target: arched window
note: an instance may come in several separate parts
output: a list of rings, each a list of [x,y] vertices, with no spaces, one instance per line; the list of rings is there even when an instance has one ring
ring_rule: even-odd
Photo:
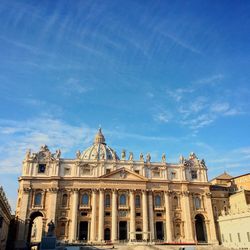
[[[62,201],[62,206],[67,206],[67,202],[68,198],[67,194],[63,194]]]
[[[173,207],[174,209],[178,208],[179,203],[178,198],[177,196],[174,196],[173,201]]]
[[[195,207],[196,209],[200,209],[201,207],[201,201],[199,197],[195,197]]]
[[[34,205],[36,206],[40,206],[42,201],[42,195],[40,192],[35,194]]]
[[[157,207],[161,207],[161,199],[160,195],[156,195],[155,198],[155,206]]]
[[[135,200],[135,206],[136,208],[140,208],[141,204],[140,203],[140,195],[136,195]]]
[[[111,198],[110,200],[110,194],[106,194],[105,201],[105,207],[110,207],[110,202]]]
[[[66,226],[64,222],[62,223],[61,224],[60,231],[60,235],[63,236],[65,235],[65,228]]]
[[[120,202],[119,202],[121,206],[125,206],[126,204],[126,198],[125,194],[121,194],[120,197]]]
[[[89,202],[89,198],[88,193],[87,195],[86,193],[82,195],[82,205],[87,206],[88,206]]]

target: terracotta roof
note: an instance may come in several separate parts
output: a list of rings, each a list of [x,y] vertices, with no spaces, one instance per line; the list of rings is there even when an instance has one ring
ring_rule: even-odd
[[[232,179],[234,177],[230,175],[225,172],[224,173],[216,177],[215,177],[211,180],[210,181],[217,179],[228,180]]]

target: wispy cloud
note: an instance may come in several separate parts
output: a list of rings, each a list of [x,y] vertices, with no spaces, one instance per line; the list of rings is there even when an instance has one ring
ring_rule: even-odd
[[[177,123],[188,127],[192,130],[196,131],[211,124],[221,117],[234,116],[246,114],[242,109],[240,105],[240,101],[236,103],[230,96],[227,92],[224,96],[222,91],[220,95],[215,94],[217,87],[217,83],[221,83],[224,78],[224,74],[214,74],[209,77],[203,78],[193,82],[190,86],[181,88],[171,89],[168,88],[166,91],[168,106],[170,101],[172,106],[171,111],[176,113],[172,120]],[[167,116],[169,109],[167,107],[166,109],[162,108],[162,112],[158,112],[158,115],[153,114],[153,120],[160,122],[168,122],[169,120]],[[161,103],[162,107],[164,105]]]
[[[154,120],[160,122],[167,123],[171,120],[172,116],[169,112],[163,111],[161,112],[160,112],[154,115]]]
[[[77,94],[83,94],[91,90],[93,90],[93,87],[90,87],[83,83],[79,80],[75,78],[71,77],[65,83],[60,86],[60,88],[63,92],[63,94],[68,95],[79,93]]]
[[[53,151],[58,148],[61,148],[63,154],[70,152],[73,148],[78,147],[84,148],[92,139],[94,131],[85,125],[79,126],[74,126],[63,121],[49,117],[43,116],[45,117],[39,117],[21,122],[9,120],[0,120],[0,125],[1,129],[0,134],[0,140],[1,144],[0,149],[0,168],[1,172],[12,173],[18,173],[21,169],[21,163],[27,149],[31,149],[35,151],[39,149],[40,145],[45,144],[49,145],[51,150]]]
[[[1,36],[0,35],[0,39],[14,46],[23,50],[25,50],[35,55],[40,55],[45,56],[50,58],[54,56],[52,53],[49,53],[45,51],[38,47],[36,47],[27,43],[22,42],[14,40],[12,40],[8,38]]]
[[[176,101],[178,102],[181,101],[181,100],[184,96],[189,94],[195,91],[194,90],[193,88],[178,88],[174,90],[168,90],[166,91],[167,95],[168,95]]]
[[[161,32],[162,35],[166,37],[172,41],[177,45],[181,47],[194,53],[202,55],[201,51],[194,47],[193,45],[189,44],[182,39],[178,37],[175,35],[169,33],[163,32],[165,33]]]
[[[219,82],[223,79],[224,79],[225,76],[222,74],[217,74],[210,76],[196,80],[196,81],[193,82],[196,84],[215,84]]]

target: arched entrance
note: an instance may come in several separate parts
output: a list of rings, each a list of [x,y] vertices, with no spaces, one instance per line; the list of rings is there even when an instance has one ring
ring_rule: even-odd
[[[197,214],[195,217],[195,224],[196,236],[197,242],[202,243],[207,242],[207,238],[205,224],[205,220],[203,215],[201,214]]]
[[[109,241],[111,239],[110,234],[110,229],[108,228],[107,227],[104,231],[104,240]]]
[[[30,216],[30,221],[28,231],[27,242],[40,242],[42,237],[43,229],[43,214],[39,211],[35,211],[37,212],[33,212]]]
[[[136,231],[136,239],[137,241],[141,241],[142,239],[142,232],[141,234],[142,230],[139,228],[137,228]]]

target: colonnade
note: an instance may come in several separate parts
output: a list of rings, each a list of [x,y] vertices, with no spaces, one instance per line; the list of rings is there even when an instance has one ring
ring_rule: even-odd
[[[129,203],[126,204],[126,210],[129,210],[130,217],[123,220],[129,220],[129,240],[132,241],[136,239],[136,217],[135,194],[135,190],[122,190],[112,189],[111,214],[111,236],[110,238],[112,242],[116,242],[118,239],[118,221],[119,223],[118,214],[119,208],[118,197],[119,191],[127,191],[127,199],[129,196]],[[93,242],[97,241],[100,242],[104,240],[104,231],[105,227],[104,223],[105,219],[105,189],[95,189],[91,191],[91,212],[89,240]],[[154,213],[154,205],[153,192],[151,191],[141,190],[141,199],[142,203],[140,208],[142,212],[142,239],[147,241],[148,240],[155,240]],[[71,227],[69,236],[69,240],[73,241],[77,240],[78,215],[79,211],[78,209],[79,205],[79,190],[73,190],[72,200]],[[164,197],[164,207],[163,211],[165,211],[165,226],[164,230],[166,233],[168,243],[172,241],[172,231],[173,229],[171,223],[171,210],[169,196],[168,192],[165,192]]]

